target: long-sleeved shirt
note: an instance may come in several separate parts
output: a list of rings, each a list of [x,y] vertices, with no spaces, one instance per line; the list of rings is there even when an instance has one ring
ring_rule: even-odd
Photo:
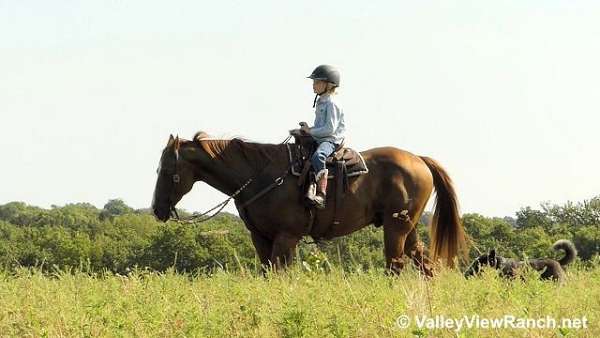
[[[314,126],[310,128],[310,135],[318,142],[328,141],[337,144],[339,144],[344,140],[345,128],[344,114],[342,108],[335,103],[330,95],[324,95],[319,97],[316,104]]]

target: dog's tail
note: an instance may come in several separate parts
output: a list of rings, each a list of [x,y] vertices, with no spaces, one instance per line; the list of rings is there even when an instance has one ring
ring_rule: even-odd
[[[573,262],[577,255],[577,251],[574,245],[570,240],[562,239],[555,242],[552,247],[555,251],[563,250],[565,252],[565,256],[558,261],[561,266],[565,266]]]

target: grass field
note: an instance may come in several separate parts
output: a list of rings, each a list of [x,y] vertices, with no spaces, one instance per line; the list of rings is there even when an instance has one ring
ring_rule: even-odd
[[[192,277],[170,272],[161,274],[144,271],[136,271],[127,276],[59,272],[46,276],[37,270],[22,269],[14,273],[0,273],[0,336],[35,337],[75,336],[92,337],[118,336],[135,337],[195,337],[199,336],[216,337],[412,337],[600,337],[600,269],[573,268],[569,270],[568,282],[562,286],[552,282],[541,282],[529,274],[525,280],[504,281],[488,270],[481,278],[465,280],[458,272],[443,271],[432,280],[424,281],[412,270],[406,270],[400,277],[389,277],[378,271],[345,273],[335,268],[329,272],[309,272],[297,265],[287,272],[262,277],[254,273],[239,273],[219,272],[209,275]],[[563,318],[585,318],[587,328],[514,329],[510,328],[464,328],[460,330],[417,327],[415,316],[460,318],[478,315],[480,319],[502,319],[506,315],[532,319],[553,317],[559,326]],[[397,318],[402,315],[409,316],[409,328],[400,329]]]

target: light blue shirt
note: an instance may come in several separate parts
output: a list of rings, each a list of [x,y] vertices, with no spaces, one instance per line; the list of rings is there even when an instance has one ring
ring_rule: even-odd
[[[316,104],[314,126],[310,128],[310,135],[319,143],[327,141],[337,144],[339,144],[343,141],[345,133],[345,127],[344,114],[342,108],[337,105],[330,95],[324,95],[319,97]]]

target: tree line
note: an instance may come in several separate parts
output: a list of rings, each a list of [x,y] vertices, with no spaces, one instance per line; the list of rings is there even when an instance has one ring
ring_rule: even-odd
[[[170,268],[183,272],[208,272],[218,269],[237,270],[241,268],[259,268],[248,231],[237,216],[225,212],[205,223],[195,224],[161,223],[155,220],[148,210],[131,208],[118,198],[107,202],[102,209],[87,203],[77,203],[45,209],[17,202],[0,205],[0,269],[10,270],[20,267],[37,267],[44,270],[78,268],[96,272],[107,271],[124,274],[136,268],[163,271]],[[463,223],[473,245],[470,252],[471,258],[494,247],[503,256],[519,258],[530,257],[557,257],[551,250],[552,242],[564,238],[573,240],[579,252],[579,259],[585,262],[598,257],[600,250],[600,195],[590,200],[575,203],[571,202],[562,205],[543,203],[537,208],[526,207],[516,212],[515,217],[496,218],[470,213],[463,215]],[[298,249],[299,257],[308,268],[321,266],[325,263],[339,265],[345,269],[384,269],[383,229],[369,226],[348,236],[315,244],[301,244]],[[426,213],[421,219],[418,228],[423,242],[428,243],[426,224],[430,215]]]

